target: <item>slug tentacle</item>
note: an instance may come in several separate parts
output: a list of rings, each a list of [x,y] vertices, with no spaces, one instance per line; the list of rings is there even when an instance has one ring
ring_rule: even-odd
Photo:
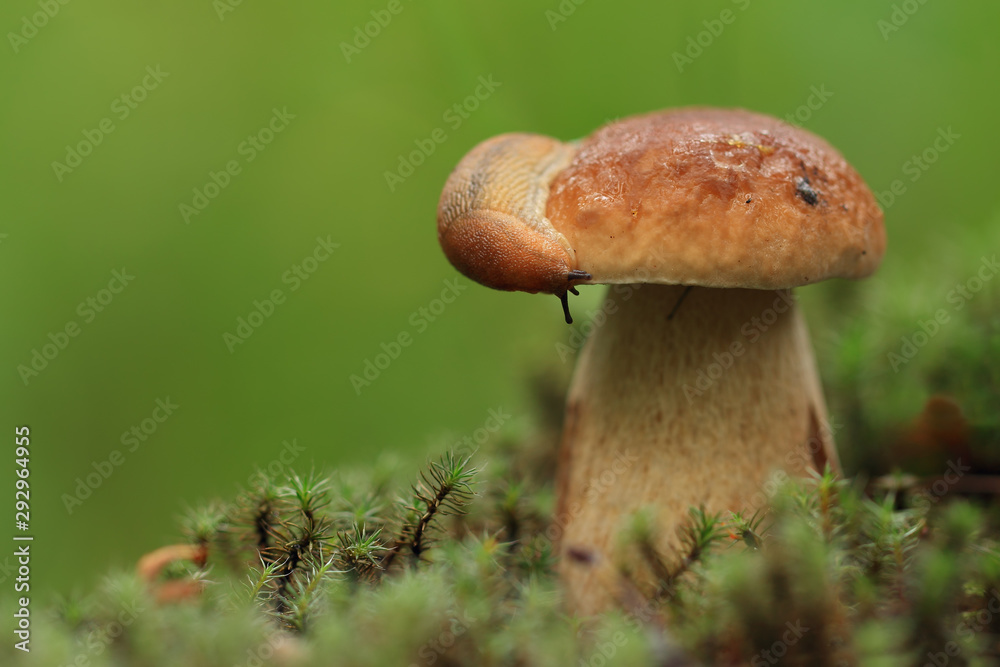
[[[447,181],[438,208],[438,238],[446,256],[461,273],[482,284],[495,289],[553,293],[561,297],[576,283],[589,278],[589,274],[576,270],[575,253],[563,235],[556,230],[545,216],[550,184],[572,159],[577,146],[539,135],[507,134],[485,141],[472,150],[458,165]]]

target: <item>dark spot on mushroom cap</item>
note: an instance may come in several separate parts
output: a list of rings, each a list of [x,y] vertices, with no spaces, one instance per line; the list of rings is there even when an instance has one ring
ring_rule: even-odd
[[[818,193],[812,188],[808,177],[802,177],[796,180],[796,194],[811,206],[815,206],[819,201]]]
[[[748,197],[745,203],[750,204],[752,200],[752,198]]]

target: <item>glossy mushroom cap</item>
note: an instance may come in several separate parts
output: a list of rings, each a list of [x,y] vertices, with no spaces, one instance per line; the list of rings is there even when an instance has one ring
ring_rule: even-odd
[[[447,181],[438,209],[438,236],[447,257],[464,275],[496,289],[562,294],[580,283],[654,283],[766,289],[790,288],[834,277],[859,278],[872,274],[880,262],[886,242],[882,211],[860,176],[833,147],[812,133],[765,115],[739,110],[687,108],[646,114],[611,123],[581,142],[565,143],[540,135],[508,134],[485,141],[466,155]]]
[[[642,115],[607,125],[585,140],[573,160],[552,183],[546,211],[549,220],[575,250],[579,267],[592,274],[594,283],[657,283],[766,289],[790,288],[834,277],[861,278],[871,274],[879,265],[886,243],[882,212],[860,176],[835,149],[814,134],[764,115],[738,110],[690,108]]]

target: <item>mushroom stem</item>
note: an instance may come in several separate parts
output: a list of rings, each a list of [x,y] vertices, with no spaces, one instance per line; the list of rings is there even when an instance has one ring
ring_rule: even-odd
[[[652,592],[656,575],[638,556],[618,547],[618,535],[631,512],[651,506],[656,514],[656,546],[671,568],[684,559],[678,533],[692,506],[703,506],[707,512],[751,511],[764,504],[767,491],[786,474],[800,475],[810,468],[839,467],[806,326],[789,291],[705,288],[694,291],[671,320],[670,315],[685,287],[659,285],[615,285],[609,293],[604,324],[596,327],[582,351],[568,397],[566,423],[561,446],[556,523],[561,527],[560,568],[572,612],[594,614],[621,602],[628,587],[636,584],[645,593]],[[630,585],[623,579],[622,571],[630,572]]]

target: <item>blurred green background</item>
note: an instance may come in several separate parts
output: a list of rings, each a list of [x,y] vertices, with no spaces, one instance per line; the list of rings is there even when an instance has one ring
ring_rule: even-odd
[[[38,597],[86,586],[111,565],[131,566],[142,553],[177,539],[174,518],[189,504],[232,493],[260,466],[269,466],[293,440],[297,468],[359,464],[388,451],[411,463],[484,425],[492,408],[512,415],[506,426],[531,421],[533,399],[525,379],[540,368],[569,369],[554,347],[570,335],[555,298],[494,292],[469,283],[449,305],[434,302],[457,275],[437,247],[434,219],[439,192],[451,168],[475,143],[505,131],[532,131],[572,140],[620,116],[685,104],[739,106],[791,118],[837,146],[877,192],[889,192],[897,178],[906,190],[885,204],[890,248],[882,273],[860,285],[834,283],[802,290],[834,414],[857,426],[838,435],[848,463],[866,459],[850,437],[917,412],[930,392],[962,387],[931,372],[965,349],[968,367],[983,367],[980,350],[997,351],[994,286],[962,311],[980,318],[942,328],[898,374],[886,355],[947,301],[948,292],[997,249],[996,165],[1000,5],[990,2],[779,2],[714,0],[710,2],[439,2],[261,3],[207,0],[155,3],[10,0],[0,5],[0,235],[3,413],[13,460],[13,426],[27,423],[32,429],[33,590]],[[360,393],[351,381],[403,332],[413,341]],[[402,182],[389,186],[386,175],[440,127],[446,138]],[[239,345],[223,339],[276,289],[285,300]],[[66,497],[118,449],[121,462],[82,503],[67,510]],[[80,328],[36,376],[23,369],[72,321]],[[987,419],[997,368],[986,363],[989,392],[978,384],[967,401]],[[924,170],[911,163],[949,129],[958,136]],[[590,288],[573,306],[580,319],[601,300],[602,288]],[[122,434],[144,422],[153,433],[130,452]],[[319,237],[339,245],[325,262],[309,263]],[[116,269],[135,276],[119,294],[104,292]],[[161,424],[151,421],[158,398],[179,406]],[[67,149],[97,142],[68,172]],[[289,115],[279,133],[267,134],[275,109]],[[379,17],[385,24],[366,42],[357,33]],[[294,266],[316,269],[295,290]],[[472,105],[481,77],[497,83]],[[180,206],[208,203],[186,221]],[[85,300],[112,298],[91,314]],[[235,175],[219,176],[233,160]]]

